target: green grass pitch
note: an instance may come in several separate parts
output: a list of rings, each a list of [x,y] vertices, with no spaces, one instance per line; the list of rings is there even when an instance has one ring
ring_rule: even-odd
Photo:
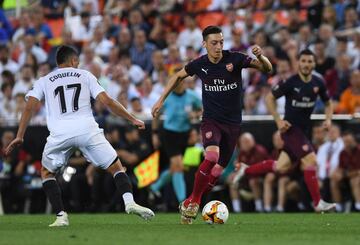
[[[159,213],[151,222],[142,221],[138,216],[122,214],[70,214],[70,227],[50,228],[46,226],[54,220],[54,216],[48,215],[10,215],[0,216],[0,245],[11,244],[34,244],[38,245],[49,244],[59,244],[63,245],[74,244],[114,244],[129,245],[133,244],[148,245],[170,245],[175,244],[188,245],[192,244],[203,245],[248,244],[252,245],[261,244],[297,244],[301,245],[308,244],[324,244],[328,245],[333,244],[360,244],[360,214],[239,214],[231,214],[228,222],[224,225],[207,225],[199,218],[191,225],[179,225],[179,214],[163,214]]]

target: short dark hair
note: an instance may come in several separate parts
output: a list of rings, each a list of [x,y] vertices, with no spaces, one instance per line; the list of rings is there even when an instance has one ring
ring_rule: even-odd
[[[211,34],[215,34],[220,33],[222,32],[221,28],[217,26],[208,26],[203,30],[202,34],[203,38],[203,40],[206,40],[207,36]]]
[[[74,56],[78,56],[78,53],[75,48],[72,47],[67,45],[61,45],[57,50],[56,55],[56,59],[57,65],[63,64],[67,62],[69,59],[70,58]]]
[[[316,61],[316,57],[314,53],[309,49],[305,49],[301,51],[298,55],[298,59],[300,59],[302,55],[312,55]]]

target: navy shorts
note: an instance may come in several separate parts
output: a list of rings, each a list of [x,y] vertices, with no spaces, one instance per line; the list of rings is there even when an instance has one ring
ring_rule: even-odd
[[[162,137],[163,135],[163,140],[162,140],[166,154],[169,158],[179,155],[183,155],[188,145],[189,131],[185,132],[177,132],[164,129],[163,128]]]
[[[217,121],[210,119],[204,118],[201,123],[200,127],[202,138],[204,148],[206,149],[207,146],[214,145],[219,147],[220,151],[219,162],[218,162],[221,166],[226,167],[232,155],[241,132],[241,128],[240,125],[221,123]]]
[[[281,137],[284,142],[284,145],[283,150],[289,155],[290,159],[294,162],[299,160],[311,153],[315,151],[311,143],[304,133],[301,129],[295,126],[291,126],[286,132],[282,133],[281,132]]]

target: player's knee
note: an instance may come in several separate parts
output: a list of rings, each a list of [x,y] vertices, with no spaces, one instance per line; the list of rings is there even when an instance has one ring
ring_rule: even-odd
[[[220,165],[218,164],[217,164],[212,168],[211,173],[211,175],[217,178],[222,174],[224,168]]]
[[[217,163],[219,159],[219,153],[215,151],[206,151],[205,154],[205,159],[213,163]]]

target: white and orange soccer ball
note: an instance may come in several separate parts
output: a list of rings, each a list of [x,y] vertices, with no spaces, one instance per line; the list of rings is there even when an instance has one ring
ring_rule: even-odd
[[[215,200],[208,202],[204,207],[202,211],[202,217],[205,222],[209,224],[225,224],[229,216],[229,212],[227,207],[223,202]]]

